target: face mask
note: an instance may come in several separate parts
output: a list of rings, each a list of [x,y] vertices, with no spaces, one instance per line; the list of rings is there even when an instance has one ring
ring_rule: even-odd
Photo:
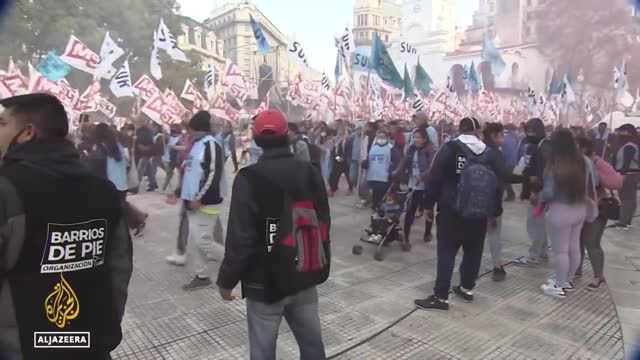
[[[133,136],[134,134],[134,132],[133,131],[129,131],[127,132],[128,136]]]
[[[386,139],[378,139],[377,142],[378,145],[383,146],[384,146],[388,144],[388,140]]]
[[[187,130],[183,129],[181,132],[182,136],[183,135],[187,134]]]
[[[328,134],[325,132],[321,132],[321,134],[320,135],[324,137],[325,136]]]

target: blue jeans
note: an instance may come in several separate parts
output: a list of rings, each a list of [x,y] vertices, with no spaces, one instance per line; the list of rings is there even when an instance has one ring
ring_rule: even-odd
[[[332,162],[331,159],[331,153],[327,150],[325,150],[322,157],[322,171],[323,179],[325,180],[325,184],[328,188],[329,184],[329,180]]]
[[[349,175],[352,184],[357,184],[358,182],[357,183],[359,176],[360,164],[359,160],[351,160],[350,164]]]
[[[490,248],[490,252],[493,260],[500,259],[502,257],[501,253],[502,249],[501,242],[502,218],[498,220],[496,228],[488,230],[486,238]]]
[[[529,251],[529,258],[540,260],[541,257],[547,257],[547,252],[548,244],[545,225],[545,216],[534,217],[534,213],[535,207],[529,205],[528,210],[526,228],[531,244]]]
[[[318,294],[316,286],[272,304],[267,304],[247,298],[246,302],[247,310],[248,331],[251,360],[275,360],[277,339],[281,321],[284,316],[298,343],[301,360],[325,360],[326,356],[322,339],[320,321],[318,311]]]

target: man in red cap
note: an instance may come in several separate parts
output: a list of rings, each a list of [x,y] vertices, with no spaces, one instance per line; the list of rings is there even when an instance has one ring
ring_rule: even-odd
[[[263,153],[256,164],[244,168],[237,174],[233,186],[225,248],[225,256],[219,272],[217,283],[221,297],[228,301],[233,300],[232,289],[241,281],[242,296],[246,298],[250,360],[276,360],[276,343],[282,317],[286,319],[298,342],[301,358],[307,360],[326,359],[318,312],[318,294],[316,286],[326,280],[329,274],[330,254],[329,239],[330,211],[324,182],[318,170],[308,161],[296,160],[289,147],[288,125],[284,115],[276,110],[268,110],[258,115],[253,129],[255,142],[263,149]]]

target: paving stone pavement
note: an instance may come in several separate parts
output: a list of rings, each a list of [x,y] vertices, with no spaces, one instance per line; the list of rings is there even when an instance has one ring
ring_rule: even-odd
[[[327,354],[339,359],[624,359],[623,332],[609,291],[589,292],[584,289],[592,273],[586,260],[583,279],[567,299],[559,300],[543,295],[538,286],[553,273],[550,264],[539,268],[505,267],[508,274],[506,282],[494,283],[489,276],[481,277],[475,290],[476,301],[468,305],[452,296],[449,313],[413,311],[413,299],[429,295],[435,281],[436,259],[435,244],[415,240],[412,252],[403,252],[397,244],[386,250],[384,262],[373,260],[373,247],[365,244],[363,256],[352,255],[351,249],[368,223],[368,211],[353,208],[354,198],[340,195],[331,199],[332,219],[332,272],[328,281],[319,287],[321,321]],[[180,287],[191,279],[189,268],[169,266],[163,259],[174,250],[179,208],[166,205],[161,194],[143,194],[131,197],[132,201],[151,214],[144,238],[134,239],[134,270],[129,289],[129,298],[123,324],[123,341],[111,355],[117,359],[247,359],[247,336],[244,301],[222,302],[214,287],[186,293]],[[505,260],[513,259],[525,253],[528,241],[525,230],[525,204],[513,203],[506,206],[503,231]],[[630,292],[618,295],[627,306],[622,308],[630,332],[624,336],[628,344],[634,344],[635,329],[640,328],[640,302],[633,303],[640,295]],[[618,267],[626,276],[618,286],[627,287],[632,283],[636,291],[640,283],[640,257],[630,256],[630,260],[620,265],[614,257],[609,265]],[[299,355],[294,337],[283,321],[278,344],[279,359],[297,359]],[[623,247],[633,238],[637,244],[639,230],[632,230],[621,235],[613,233],[615,243]],[[487,248],[481,272],[491,271],[492,265]],[[422,223],[419,219],[413,230],[414,239],[421,239]],[[637,265],[636,271],[627,268],[631,263]]]

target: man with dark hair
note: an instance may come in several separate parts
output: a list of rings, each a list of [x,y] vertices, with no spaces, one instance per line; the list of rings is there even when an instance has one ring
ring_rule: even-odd
[[[309,146],[307,142],[303,140],[297,124],[289,122],[288,125],[290,146],[295,158],[300,160],[307,161],[311,161],[310,152]]]
[[[543,188],[543,180],[544,174],[551,150],[551,143],[547,138],[547,132],[541,119],[537,118],[531,118],[526,125],[526,137],[523,143],[526,142],[526,152],[523,154],[525,166],[523,174],[526,178],[525,185],[531,192],[529,197],[530,203],[527,216],[527,222],[526,226],[531,244],[529,250],[529,254],[514,260],[513,264],[517,266],[538,266],[542,261],[546,261],[548,258],[547,252],[548,242],[546,234],[545,221],[543,216],[535,217],[534,212],[538,205],[538,196]]]
[[[477,190],[470,181],[471,191],[480,191],[484,202],[493,205],[484,209],[486,215],[473,217],[466,215],[459,205],[461,196],[478,199],[473,193],[469,194],[460,191],[459,183],[464,185],[463,179],[470,180],[466,169],[468,162],[473,165],[485,164],[486,170],[492,172],[497,179],[500,172],[500,154],[487,147],[478,137],[480,126],[476,118],[463,118],[459,125],[460,137],[443,145],[433,161],[425,186],[425,213],[428,221],[433,221],[433,206],[438,203],[437,224],[437,273],[434,294],[428,298],[415,300],[417,308],[432,310],[449,310],[448,299],[456,256],[462,246],[463,256],[460,268],[460,285],[453,287],[453,293],[469,302],[473,300],[473,291],[480,268],[487,225],[496,223],[494,219],[502,215],[502,187],[498,180],[487,185],[494,185],[495,190],[487,186]],[[474,168],[473,171],[477,173],[478,168]]]
[[[210,277],[213,272],[213,263],[215,259],[216,247],[215,242],[223,245],[223,238],[216,237],[215,225],[219,220],[220,212],[219,207],[226,195],[226,177],[224,171],[224,146],[212,135],[211,117],[208,111],[200,111],[191,118],[188,126],[190,135],[191,147],[185,161],[185,168],[180,187],[173,194],[169,194],[168,199],[169,204],[176,204],[178,196],[182,201],[184,207],[187,212],[189,232],[187,246],[188,259],[192,263],[195,275],[192,281],[182,287],[184,291],[192,291],[212,285]]]
[[[597,131],[595,135],[594,147],[594,153],[600,157],[604,159],[609,159],[605,156],[607,155],[607,150],[609,146],[609,142],[610,134],[608,130],[608,126],[606,122],[602,122],[598,124]]]
[[[298,342],[301,360],[326,359],[319,320],[317,282],[300,284],[300,280],[310,273],[296,272],[280,277],[287,264],[292,264],[293,269],[313,264],[313,268],[323,269],[328,274],[330,251],[324,239],[330,228],[330,211],[324,182],[318,170],[308,162],[295,159],[289,148],[288,128],[285,116],[276,110],[267,110],[258,115],[253,132],[255,141],[265,151],[256,164],[240,170],[235,179],[232,194],[224,259],[219,272],[217,283],[221,297],[227,301],[233,300],[232,289],[241,281],[242,294],[246,299],[250,360],[275,360],[277,339],[282,318],[286,319]],[[298,244],[293,254],[289,253],[284,244],[290,238]],[[292,217],[307,225],[297,232],[291,222]],[[316,226],[326,228],[326,232],[320,231],[319,237],[313,236]],[[296,206],[305,206],[301,213],[294,212]]]
[[[110,359],[109,353],[118,346],[122,338],[121,323],[127,298],[127,290],[132,270],[132,243],[122,212],[118,192],[110,181],[95,176],[80,161],[78,152],[67,138],[68,120],[64,107],[55,97],[45,94],[28,94],[0,100],[0,150],[4,156],[0,171],[0,262],[0,359]],[[78,333],[77,340],[88,347],[75,349],[49,349],[35,346],[44,345],[57,333],[65,334]]]
[[[499,161],[500,167],[500,172],[496,174],[500,180],[500,184],[504,184],[503,189],[515,183],[522,183],[526,178],[513,174],[513,169],[501,149],[508,147],[506,141],[505,127],[500,123],[495,122],[486,124],[483,133],[483,139],[487,147],[500,154]],[[494,264],[492,279],[497,282],[504,281],[506,277],[506,273],[503,266],[502,259],[501,233],[502,227],[502,222],[500,218],[495,218],[494,223],[490,224],[487,234],[490,250]],[[514,146],[511,150],[516,152],[514,143]]]

